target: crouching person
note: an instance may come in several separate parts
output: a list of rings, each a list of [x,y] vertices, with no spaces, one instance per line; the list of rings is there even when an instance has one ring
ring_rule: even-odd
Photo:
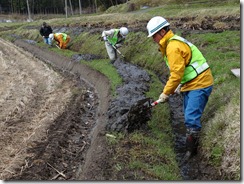
[[[56,46],[61,49],[66,49],[67,47],[67,45],[70,41],[70,36],[64,33],[53,33],[49,35],[49,37],[51,40],[55,40],[56,42]]]
[[[102,38],[105,42],[105,46],[109,57],[110,59],[110,63],[113,64],[117,58],[117,53],[116,49],[120,47],[121,47],[125,40],[126,36],[128,33],[129,32],[127,28],[125,27],[121,27],[120,29],[116,29],[104,30],[102,33]]]

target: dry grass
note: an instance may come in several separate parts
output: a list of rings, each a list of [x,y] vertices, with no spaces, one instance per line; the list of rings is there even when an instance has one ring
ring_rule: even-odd
[[[205,150],[204,153],[206,158],[218,169],[221,174],[221,178],[225,179],[236,180],[240,180],[240,156],[241,158],[240,141],[240,101],[238,102],[231,102],[224,106],[220,111],[215,114],[214,118],[209,121],[206,127],[205,132],[209,132],[211,135],[206,136],[203,142],[203,146]],[[213,150],[216,148],[220,148],[217,156]],[[238,91],[232,96],[240,96],[240,91]]]
[[[0,92],[0,109],[1,113],[0,118],[0,155],[1,159],[0,166],[0,179],[4,180],[14,175],[18,172],[22,172],[26,168],[30,166],[26,158],[32,156],[26,151],[35,145],[35,141],[45,139],[48,133],[48,128],[54,119],[58,117],[60,113],[64,111],[67,102],[68,103],[71,96],[71,84],[66,81],[65,79],[42,63],[41,61],[35,58],[29,53],[27,53],[10,44],[5,43],[0,46],[1,52],[0,69],[4,77],[1,81]],[[20,171],[16,170],[17,168],[21,168]]]
[[[225,113],[221,115],[222,120],[226,122],[226,128],[223,132],[223,137],[221,138],[225,141],[223,141],[224,149],[224,153],[222,159],[221,169],[224,174],[225,177],[230,178],[240,179],[240,158],[241,154],[240,145],[240,104],[227,104]],[[231,142],[231,144],[227,144],[226,145],[225,140],[227,140]],[[236,177],[239,176],[239,178]]]

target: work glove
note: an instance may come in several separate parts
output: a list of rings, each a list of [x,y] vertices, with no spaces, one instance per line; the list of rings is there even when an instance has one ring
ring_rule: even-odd
[[[159,99],[162,104],[163,103],[167,101],[169,97],[169,96],[163,93],[159,96]]]
[[[107,37],[105,35],[103,38],[103,41],[107,41]]]
[[[181,90],[182,84],[179,84],[175,90],[174,93],[179,95],[181,92]]]
[[[115,45],[116,49],[121,47],[123,45],[121,44],[117,44]]]

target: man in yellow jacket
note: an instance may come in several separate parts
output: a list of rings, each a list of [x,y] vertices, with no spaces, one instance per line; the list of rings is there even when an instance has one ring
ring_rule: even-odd
[[[159,101],[166,102],[171,94],[181,92],[183,95],[183,99],[184,115],[186,130],[186,157],[189,158],[197,153],[197,149],[199,138],[200,131],[202,127],[201,124],[201,117],[210,95],[212,91],[214,80],[210,68],[202,54],[197,47],[185,39],[181,37],[174,34],[170,28],[170,25],[168,21],[162,17],[156,16],[149,21],[147,25],[148,37],[152,37],[155,42],[158,43],[161,52],[168,67],[170,72],[170,76],[162,92],[159,97]]]
[[[57,42],[56,46],[57,46],[61,49],[66,49],[67,45],[68,44],[70,40],[70,36],[64,33],[51,33],[49,36],[49,37],[51,40],[55,40]]]

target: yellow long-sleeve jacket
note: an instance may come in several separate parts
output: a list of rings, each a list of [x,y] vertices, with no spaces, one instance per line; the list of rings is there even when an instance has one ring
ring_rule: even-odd
[[[179,85],[184,74],[185,67],[187,66],[191,59],[191,50],[189,46],[185,43],[178,40],[168,40],[175,35],[174,34],[170,29],[159,42],[159,48],[164,58],[165,54],[168,60],[168,62],[170,71],[170,75],[168,80],[164,88],[163,93],[167,95],[174,94],[174,92],[178,85]],[[208,87],[212,85],[213,85],[214,80],[211,71],[211,69],[209,68],[194,79],[184,84],[181,89],[182,92],[187,91],[199,89]]]

